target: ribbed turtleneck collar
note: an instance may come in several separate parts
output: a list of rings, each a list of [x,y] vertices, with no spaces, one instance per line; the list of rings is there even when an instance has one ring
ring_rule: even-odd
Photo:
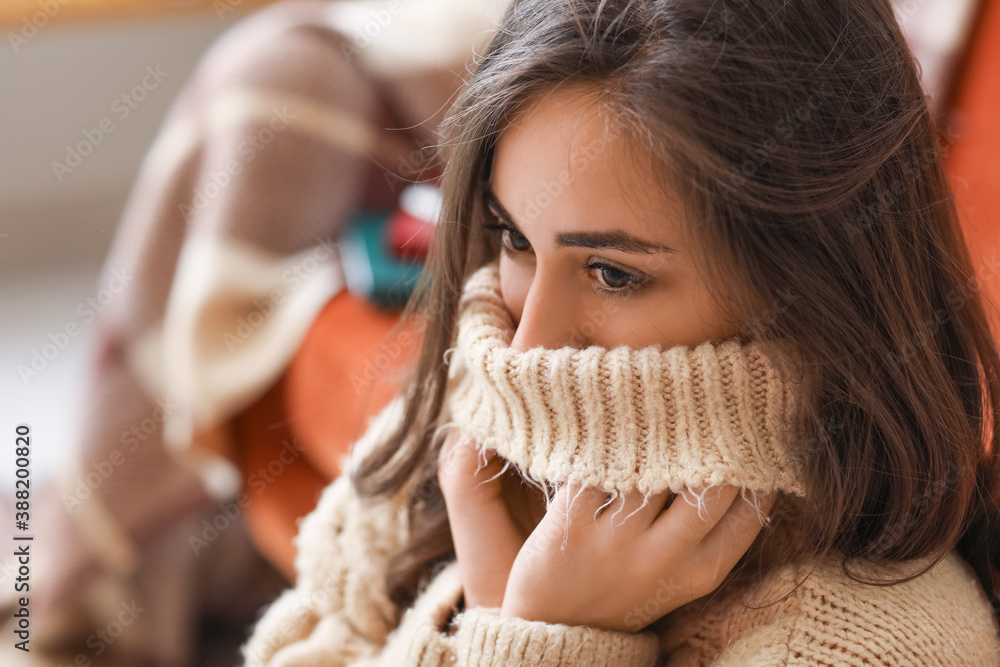
[[[757,344],[732,340],[689,347],[602,347],[514,350],[509,347],[516,327],[501,295],[497,260],[478,269],[464,284],[460,302],[457,338],[451,356],[446,407],[452,421],[467,434],[516,465],[524,476],[539,482],[580,484],[602,488],[610,492],[636,490],[646,494],[726,483],[765,493],[776,491],[805,495],[791,444],[797,442],[793,421],[797,389],[785,364],[777,363]]]

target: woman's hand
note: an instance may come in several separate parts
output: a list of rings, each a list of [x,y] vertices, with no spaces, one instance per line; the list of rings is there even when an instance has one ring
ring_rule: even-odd
[[[560,488],[547,513],[520,550],[511,569],[500,614],[538,621],[593,626],[611,630],[637,631],[671,611],[716,589],[751,545],[762,527],[757,510],[740,496],[738,487],[725,485],[707,488],[700,517],[694,493],[687,491],[662,510],[671,494],[666,492],[652,496],[641,510],[642,494],[632,491],[615,500],[593,517],[607,501],[608,493],[597,489],[564,486]],[[761,502],[761,512],[769,512],[774,500],[773,493]],[[576,495],[568,516],[568,533],[564,531],[570,494]]]
[[[519,529],[504,498],[501,470],[502,462],[494,450],[486,449],[481,455],[474,440],[463,435],[458,428],[452,427],[447,434],[438,458],[438,479],[446,504],[465,600],[465,607],[501,607],[511,567],[529,532]]]

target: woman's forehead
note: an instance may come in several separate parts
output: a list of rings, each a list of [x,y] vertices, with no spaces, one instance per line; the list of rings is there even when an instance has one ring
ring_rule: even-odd
[[[547,227],[567,220],[573,227],[626,227],[666,245],[678,244],[677,229],[670,229],[684,208],[658,178],[651,153],[647,150],[635,150],[635,145],[607,122],[607,112],[598,96],[576,88],[562,88],[540,97],[521,108],[498,138],[489,187],[518,224],[529,228],[535,220],[544,220]]]

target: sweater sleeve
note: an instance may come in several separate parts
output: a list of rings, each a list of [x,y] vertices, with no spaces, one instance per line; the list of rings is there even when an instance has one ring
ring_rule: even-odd
[[[321,665],[335,667],[358,664],[377,655],[395,625],[399,610],[389,598],[384,579],[390,559],[406,538],[406,507],[397,501],[361,498],[354,489],[349,475],[358,461],[390,432],[401,416],[403,398],[397,397],[372,418],[363,436],[355,442],[341,469],[346,471],[324,489],[316,508],[301,521],[295,541],[297,578],[294,587],[285,591],[263,611],[242,651],[245,665],[249,667],[290,667],[296,665]]]
[[[296,543],[299,550],[296,560],[298,575],[295,585],[265,609],[243,650],[246,667],[286,667],[312,665],[339,667],[358,664],[376,655],[391,631],[396,611],[387,594],[383,579],[390,549],[398,541],[389,529],[393,516],[383,507],[362,507],[353,493],[349,478],[343,475],[324,490],[318,507],[302,521]],[[372,549],[367,557],[361,552],[366,544]]]
[[[589,667],[593,665],[611,665],[627,667],[652,667],[658,654],[658,637],[647,633],[638,635],[589,627],[552,624],[500,616],[500,608],[476,608],[459,614],[449,623],[461,592],[457,563],[451,561],[433,580],[404,615],[400,626],[391,633],[384,647],[366,661],[357,663],[366,667],[395,667],[402,665],[417,667],[505,667],[512,665],[527,667]]]
[[[651,667],[656,661],[658,650],[657,636],[647,633],[634,634],[589,627],[547,623],[500,616],[500,608],[473,608],[456,617],[455,652],[457,664],[481,667],[500,667],[504,665],[573,666],[605,665]]]
[[[456,562],[452,561],[439,570],[420,592],[413,605],[402,614],[389,598],[384,578],[391,558],[407,539],[406,502],[363,499],[355,491],[346,473],[325,488],[316,509],[303,519],[297,539],[297,582],[264,610],[243,650],[245,667],[398,667],[403,664],[424,667],[499,667],[513,664],[547,667],[601,664],[652,667],[657,655],[657,638],[650,634],[636,634],[586,627],[544,623],[500,616],[498,608],[477,608],[453,615],[462,590]],[[368,450],[398,417],[403,402],[398,397],[376,416],[365,435],[353,447],[351,457]]]

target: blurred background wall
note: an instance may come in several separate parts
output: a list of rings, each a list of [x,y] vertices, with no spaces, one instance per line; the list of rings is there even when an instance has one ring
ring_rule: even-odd
[[[0,433],[12,433],[16,423],[30,423],[39,445],[33,452],[33,476],[39,481],[53,473],[75,444],[74,426],[78,421],[80,381],[94,343],[93,309],[100,306],[99,272],[138,169],[168,109],[205,50],[216,37],[262,3],[249,0],[226,2],[90,2],[86,0],[6,1],[0,3],[0,79],[4,84],[0,116],[0,308]],[[48,343],[62,347],[37,376],[17,367],[38,368],[31,361]],[[95,144],[90,154],[75,159],[68,149],[82,142]],[[0,478],[10,479],[11,457],[1,457]],[[79,326],[79,332],[60,346],[69,323]]]

